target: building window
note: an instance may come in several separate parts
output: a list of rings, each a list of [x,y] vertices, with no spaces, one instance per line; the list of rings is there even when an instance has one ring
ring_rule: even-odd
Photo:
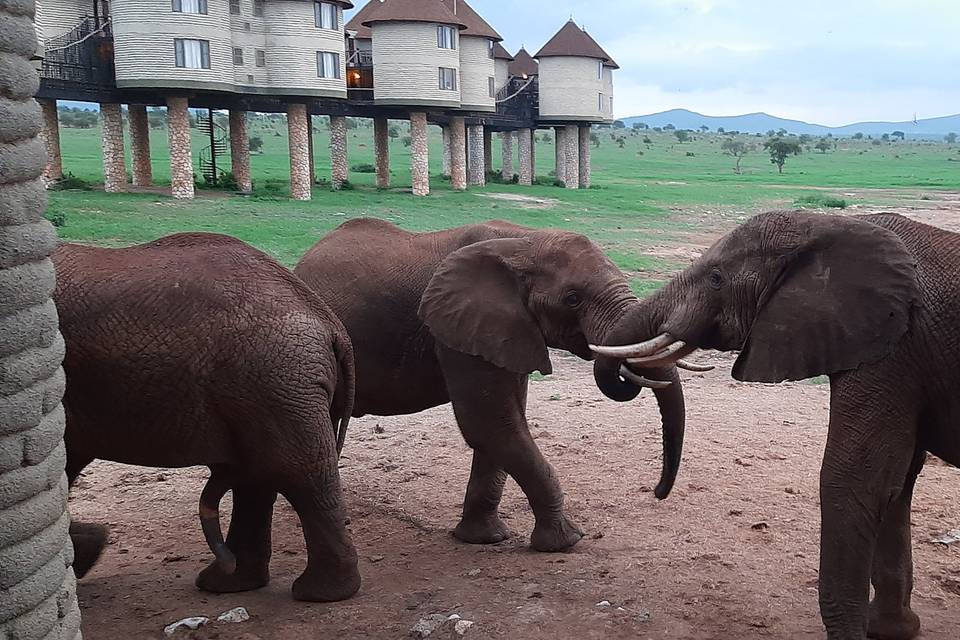
[[[604,110],[604,96],[601,92],[601,94],[599,94],[598,107],[601,114]]]
[[[495,41],[491,40],[488,40],[488,55],[491,59],[495,58]]]
[[[207,0],[172,0],[172,8],[173,12],[197,14],[208,14]]]
[[[175,39],[175,63],[177,68],[204,69],[210,69],[210,58],[209,41],[192,39]]]
[[[339,30],[338,15],[338,9],[336,5],[328,2],[314,2],[315,24],[317,28],[332,30]]]
[[[598,71],[597,79],[599,80],[603,80],[603,74],[604,66],[602,61],[598,61],[597,69]]]
[[[264,13],[264,0],[253,0],[253,16],[258,17],[263,17]]]
[[[240,0],[230,0],[229,7],[229,13],[232,15],[241,15]]]
[[[442,25],[438,25],[437,29],[438,41],[438,47],[442,49],[456,49],[456,30],[454,27]]]
[[[255,65],[258,67],[266,67],[265,56],[265,50],[255,49]]]
[[[317,59],[318,77],[330,79],[340,79],[341,75],[340,54],[331,52],[317,52]]]
[[[439,70],[439,90],[457,91],[457,73],[456,69],[450,68],[445,68],[441,67]]]
[[[243,58],[243,49],[236,46],[233,50],[233,64],[241,67],[244,63]]]
[[[495,84],[496,82],[494,77],[488,77],[488,85],[489,97],[495,98],[496,92],[496,88]]]

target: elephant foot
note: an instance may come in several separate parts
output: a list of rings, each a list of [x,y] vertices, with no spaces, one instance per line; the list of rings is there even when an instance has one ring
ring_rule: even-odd
[[[583,531],[562,513],[559,518],[543,526],[538,519],[531,537],[531,547],[537,551],[544,552],[557,552],[565,550],[575,545],[584,535]]]
[[[224,572],[217,561],[213,561],[208,567],[201,571],[195,582],[196,586],[201,590],[214,593],[234,593],[254,590],[266,586],[269,582],[269,568],[265,565],[253,568],[248,564],[241,563],[233,574],[228,574]]]
[[[868,627],[868,637],[877,640],[911,640],[919,635],[921,626],[919,617],[911,609],[906,608],[894,613],[879,611],[872,603]]]
[[[357,593],[361,584],[361,578],[355,562],[347,564],[335,571],[308,569],[294,582],[292,590],[293,597],[297,600],[311,602],[333,602],[345,600]]]
[[[74,551],[73,569],[77,578],[82,578],[95,565],[107,543],[109,529],[102,525],[77,522],[71,522],[69,532]]]
[[[495,513],[490,517],[469,519],[464,516],[453,532],[454,537],[463,542],[471,544],[492,544],[501,542],[509,538],[511,534],[505,525]]]

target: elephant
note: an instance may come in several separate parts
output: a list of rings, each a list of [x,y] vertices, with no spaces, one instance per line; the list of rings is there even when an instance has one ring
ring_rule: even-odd
[[[960,464],[960,272],[960,236],[892,213],[847,217],[806,212],[773,211],[752,218],[720,240],[659,291],[628,312],[607,336],[594,365],[595,382],[607,395],[621,400],[638,390],[619,374],[624,363],[637,374],[666,369],[696,348],[740,352],[731,373],[737,380],[773,383],[829,375],[831,393],[828,435],[820,476],[821,530],[819,605],[830,640],[909,639],[919,634],[920,620],[911,608],[912,568],[910,517],[913,488],[928,451],[953,465]],[[876,595],[870,602],[871,581]]]
[[[620,270],[587,237],[569,232],[531,229],[498,220],[429,233],[411,233],[381,219],[359,218],[344,223],[309,249],[294,271],[327,302],[344,323],[356,349],[357,387],[354,416],[410,414],[451,402],[462,435],[474,453],[461,517],[452,534],[464,543],[498,543],[511,535],[497,513],[507,473],[517,481],[530,503],[536,522],[529,543],[537,551],[557,552],[575,545],[584,535],[563,511],[564,498],[557,475],[536,446],[527,426],[526,405],[529,373],[553,371],[547,347],[562,349],[590,361],[593,356],[587,343],[600,341],[630,307],[640,303]],[[665,499],[673,484],[682,447],[684,412],[678,378],[656,391],[664,422],[664,461],[657,496]]]
[[[255,589],[268,584],[273,506],[279,492],[289,501],[300,518],[308,552],[307,569],[293,582],[293,597],[308,601],[340,601],[353,595],[360,587],[357,553],[345,528],[346,516],[338,471],[338,442],[342,442],[352,412],[355,381],[352,347],[346,329],[317,295],[274,259],[235,238],[216,234],[185,233],[118,250],[62,243],[52,255],[57,274],[55,295],[65,346],[66,471],[71,484],[94,458],[153,467],[208,466],[212,474],[200,498],[199,511],[204,535],[216,558],[195,580],[199,589],[221,593]],[[81,577],[95,561],[104,542],[104,529],[77,522],[72,530]],[[225,543],[219,526],[219,500],[228,489],[233,490],[233,515]]]

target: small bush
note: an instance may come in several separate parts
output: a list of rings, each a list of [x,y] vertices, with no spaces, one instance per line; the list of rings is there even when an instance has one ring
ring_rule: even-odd
[[[799,197],[795,200],[794,205],[801,208],[830,208],[845,209],[849,205],[845,199],[819,194],[811,194]]]
[[[492,171],[487,173],[487,181],[491,183],[502,184],[517,184],[519,180],[519,174],[513,174],[509,177],[505,177],[502,172],[502,169],[497,171]]]
[[[68,172],[61,179],[56,182],[51,184],[49,188],[52,190],[78,190],[87,191],[92,190],[92,185],[91,183]]]
[[[254,136],[249,138],[248,145],[250,153],[261,153],[263,145],[263,139],[259,136]]]
[[[642,141],[643,143],[648,144],[652,144],[652,139],[647,136],[645,136]]]
[[[376,169],[375,165],[368,163],[362,163],[360,164],[356,164],[351,166],[351,171],[358,173],[365,174],[371,174],[376,173]]]
[[[410,136],[404,136],[402,139],[402,143],[404,147],[410,147],[412,144],[412,137]]]
[[[695,153],[691,152],[686,152],[686,157],[696,157]]]
[[[268,179],[262,181],[254,190],[254,196],[258,198],[267,199],[288,199],[290,195],[289,182],[281,179]]]
[[[550,176],[536,176],[533,181],[533,185],[544,186],[552,186],[556,183],[556,179]]]
[[[48,210],[45,215],[46,218],[54,227],[59,228],[66,226],[66,219],[65,214],[57,212],[52,212]]]
[[[356,189],[355,185],[348,180],[344,180],[341,184],[338,190],[343,191],[352,191]]]

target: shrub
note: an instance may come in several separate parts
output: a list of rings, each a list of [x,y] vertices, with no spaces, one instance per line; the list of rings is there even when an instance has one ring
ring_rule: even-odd
[[[412,137],[408,135],[409,136],[404,136],[402,139],[402,143],[404,147],[410,147],[412,144]]]
[[[263,145],[263,139],[259,136],[254,136],[249,138],[248,146],[251,153],[261,153]]]
[[[533,181],[533,184],[539,186],[554,186],[556,182],[557,182],[555,178],[548,176],[536,176]]]
[[[501,169],[496,171],[487,172],[487,181],[491,183],[502,184],[517,184],[519,180],[519,174],[513,174],[508,177],[504,177]]]
[[[48,210],[45,214],[46,219],[51,223],[54,227],[59,228],[66,226],[66,221],[65,214],[57,212],[52,212]]]
[[[351,166],[351,171],[358,173],[365,174],[369,174],[376,173],[376,169],[375,165],[368,163],[359,163]]]
[[[77,190],[88,191],[92,189],[91,183],[68,172],[59,180],[48,187],[52,190]]]
[[[691,152],[686,152],[686,157],[695,157],[695,153]]]
[[[849,205],[845,199],[819,194],[810,194],[799,197],[795,200],[794,205],[801,208],[830,208],[845,209]]]

